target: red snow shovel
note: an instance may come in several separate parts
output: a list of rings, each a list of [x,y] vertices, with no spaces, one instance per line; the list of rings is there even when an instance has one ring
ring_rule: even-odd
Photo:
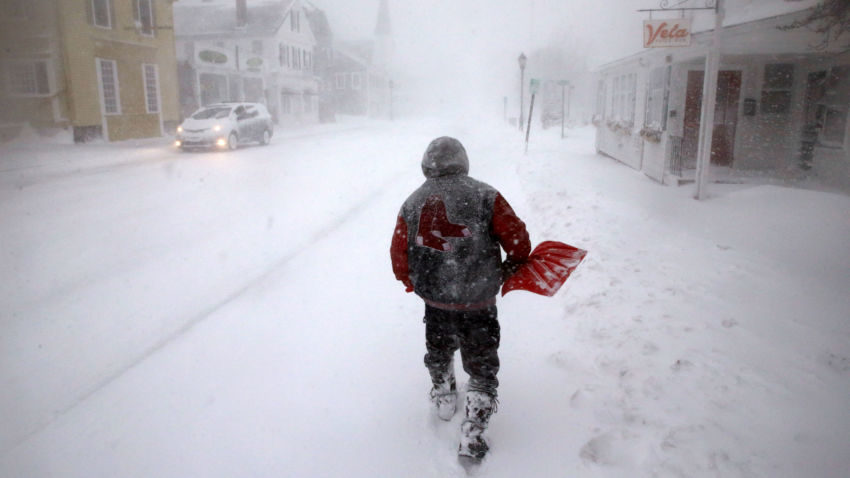
[[[519,269],[506,280],[501,289],[502,296],[513,290],[524,290],[546,296],[553,296],[582,261],[587,251],[556,241],[544,241],[533,250],[528,259]]]

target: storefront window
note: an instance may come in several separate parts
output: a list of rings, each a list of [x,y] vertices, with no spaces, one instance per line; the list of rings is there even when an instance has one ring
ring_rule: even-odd
[[[831,68],[827,76],[824,88],[824,93],[818,103],[817,110],[817,127],[820,131],[819,140],[820,144],[827,146],[844,147],[848,116],[848,104],[850,104],[850,65]]]
[[[669,76],[670,68],[665,66],[653,69],[650,74],[646,112],[645,120],[646,126],[662,131],[666,129],[666,121],[668,104]]]
[[[598,116],[605,117],[606,90],[606,84],[604,80],[599,80],[597,89],[596,108],[596,112]]]

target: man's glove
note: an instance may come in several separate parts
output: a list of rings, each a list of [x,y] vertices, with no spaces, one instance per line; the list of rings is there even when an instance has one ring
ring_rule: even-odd
[[[405,292],[409,293],[414,291],[414,287],[410,279],[405,279],[407,280],[402,280],[402,281],[406,288]]]
[[[521,262],[516,262],[509,259],[503,261],[501,265],[501,271],[502,273],[501,278],[501,283],[505,282],[525,264],[525,261]]]

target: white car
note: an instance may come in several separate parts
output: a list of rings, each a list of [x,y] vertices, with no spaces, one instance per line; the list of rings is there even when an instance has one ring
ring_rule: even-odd
[[[242,143],[249,142],[257,142],[262,145],[268,144],[273,133],[273,123],[270,115],[264,105],[257,103],[219,103],[203,107],[195,112],[178,126],[175,145],[183,150],[193,148],[226,148],[234,150]]]

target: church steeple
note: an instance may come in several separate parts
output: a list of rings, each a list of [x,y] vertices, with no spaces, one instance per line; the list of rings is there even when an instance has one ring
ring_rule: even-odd
[[[375,32],[375,36],[390,36],[392,32],[391,31],[390,17],[389,16],[388,0],[380,0],[379,8]]]

